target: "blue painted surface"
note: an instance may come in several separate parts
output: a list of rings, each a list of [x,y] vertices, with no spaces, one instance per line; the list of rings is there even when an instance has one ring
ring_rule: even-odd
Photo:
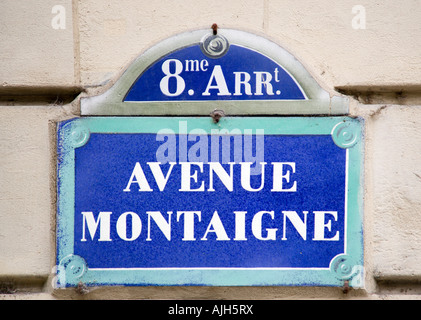
[[[282,67],[269,58],[253,50],[235,45],[230,46],[227,54],[217,59],[208,58],[201,50],[199,45],[194,45],[171,53],[152,64],[135,82],[126,95],[123,101],[179,101],[224,100],[306,100],[305,93],[292,76]],[[219,81],[212,76],[216,66],[221,69],[223,77]],[[163,93],[160,84],[164,77],[168,77],[168,85],[161,83],[168,91],[170,95]],[[256,77],[260,77],[263,81],[270,79],[270,88],[264,84],[259,83]],[[236,94],[235,72],[243,72],[237,80],[239,88]],[[246,91],[244,84],[238,83],[246,81],[250,86],[250,92]],[[226,84],[227,91],[222,91],[224,84]],[[162,66],[167,61],[168,69]],[[202,95],[207,91],[210,95]],[[265,74],[257,73],[255,72],[266,72]],[[205,90],[209,86],[209,90]],[[176,92],[180,89],[180,93]]]
[[[227,190],[218,177],[214,176],[214,191],[209,191],[209,164],[204,164],[202,173],[198,171],[198,183],[192,183],[192,188],[199,188],[203,180],[205,192],[180,192],[181,171],[179,165],[174,166],[164,190],[160,191],[146,162],[156,162],[156,151],[163,142],[157,140],[155,134],[91,134],[89,141],[84,147],[75,150],[75,219],[74,253],[83,257],[91,268],[220,267],[323,267],[328,268],[332,258],[344,250],[345,150],[337,147],[329,135],[307,136],[282,136],[268,135],[264,137],[265,163],[264,188],[258,192],[250,192],[241,187],[239,163],[233,166],[234,178],[233,192]],[[99,241],[99,227],[93,240],[82,241],[83,211],[92,211],[96,219],[100,211],[111,212],[111,241]],[[340,241],[313,241],[314,223],[313,211],[338,211],[338,221],[332,221],[332,233],[326,232],[326,237],[332,237],[339,231]],[[297,184],[297,192],[271,192],[273,172],[271,162],[296,162],[296,173],[290,172],[291,182],[285,182],[285,189],[291,188],[295,180]],[[116,232],[117,219],[126,211],[137,213],[142,222],[142,232],[135,241],[123,241]],[[307,240],[303,239],[287,219],[286,234],[288,240],[282,240],[283,224],[283,211],[296,211],[304,219],[303,211],[309,211],[307,218]],[[251,223],[253,216],[260,211],[274,211],[274,220],[267,214],[263,216],[263,236],[266,228],[277,228],[277,240],[259,240],[252,234]],[[167,211],[171,211],[171,242],[166,238],[153,221],[151,225],[150,241],[146,241],[148,230],[148,211],[160,211],[168,221]],[[176,211],[201,211],[201,222],[196,218],[194,228],[196,241],[183,241],[184,224],[183,217],[177,222]],[[124,192],[136,162],[140,163],[153,192],[139,192],[137,183],[132,183],[130,192]],[[217,211],[229,239],[225,241],[217,240],[215,233],[210,232],[206,240],[201,240],[215,211]],[[246,240],[235,241],[235,211],[246,211]],[[256,189],[261,183],[261,175],[253,175],[251,182]],[[165,175],[168,171],[169,164],[161,166]],[[189,141],[189,149],[197,141]],[[131,230],[130,217],[126,229]],[[225,164],[224,168],[229,173],[229,165]]]

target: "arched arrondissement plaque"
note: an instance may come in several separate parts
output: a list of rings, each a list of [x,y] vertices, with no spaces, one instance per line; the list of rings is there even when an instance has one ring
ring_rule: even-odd
[[[215,109],[222,109],[228,115],[310,115],[314,114],[333,115],[343,115],[348,113],[348,98],[338,94],[334,95],[322,89],[305,68],[291,54],[271,41],[252,34],[235,30],[221,29],[215,36],[210,30],[202,30],[181,34],[161,42],[138,57],[127,69],[110,89],[98,96],[81,99],[81,115],[207,115]]]

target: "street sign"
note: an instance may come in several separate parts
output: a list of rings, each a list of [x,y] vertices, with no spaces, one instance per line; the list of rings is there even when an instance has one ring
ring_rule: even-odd
[[[335,92],[329,92],[322,88],[298,60],[283,48],[268,40],[242,31],[226,29],[219,30],[216,35],[208,30],[198,30],[177,35],[161,42],[146,51],[131,63],[111,87],[100,95],[81,98],[81,112],[82,116],[93,115],[119,116],[148,115],[207,115],[215,109],[223,109],[227,115],[343,115],[348,113],[349,103],[348,98]]]
[[[209,55],[207,45],[193,45],[173,52],[157,61],[144,72],[134,83],[123,100],[127,102],[140,101],[181,101],[220,100],[306,100],[307,98],[303,90],[293,77],[280,65],[268,57],[248,48],[236,45],[228,46],[228,42],[223,36],[210,36],[219,44],[220,55],[215,56]],[[212,48],[211,43],[206,42],[208,47]]]
[[[362,194],[363,120],[346,117],[349,105],[347,98],[322,88],[294,56],[269,40],[238,30],[219,29],[215,32],[199,30],[178,35],[158,43],[134,60],[109,89],[97,96],[81,98],[81,118],[58,123],[58,203],[57,226],[57,286],[96,285],[306,285],[342,286],[347,281],[350,286],[361,287],[363,283]]]
[[[64,287],[82,283],[89,285],[306,285],[342,286],[346,280],[352,287],[361,287],[363,282],[362,191],[363,141],[362,120],[342,117],[222,117],[218,123],[207,117],[89,117],[64,121],[58,125],[57,285]],[[135,85],[126,97],[140,97]]]

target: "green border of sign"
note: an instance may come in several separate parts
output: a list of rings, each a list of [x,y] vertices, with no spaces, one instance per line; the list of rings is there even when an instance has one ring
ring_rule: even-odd
[[[90,286],[101,285],[195,285],[218,286],[343,286],[346,280],[352,288],[364,287],[363,250],[363,195],[364,121],[359,118],[355,119],[348,117],[224,117],[216,124],[208,117],[85,117],[59,123],[58,138],[58,166],[57,249],[57,270],[56,287],[76,286],[80,282]],[[345,252],[333,258],[328,269],[304,268],[296,269],[286,268],[262,268],[258,269],[236,268],[194,269],[90,269],[83,258],[73,254],[74,232],[75,168],[74,150],[87,142],[91,133],[156,133],[159,129],[167,128],[178,134],[179,121],[187,121],[189,129],[200,128],[210,133],[212,129],[265,129],[265,134],[280,135],[331,135],[337,146],[347,150],[346,236]]]

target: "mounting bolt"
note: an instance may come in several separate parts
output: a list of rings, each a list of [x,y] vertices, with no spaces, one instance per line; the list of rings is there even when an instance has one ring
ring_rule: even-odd
[[[211,27],[213,31],[213,35],[217,35],[217,31],[218,27],[216,23],[214,23]]]
[[[215,123],[218,123],[221,117],[225,116],[225,114],[223,110],[215,110],[210,113],[210,114],[213,119],[214,124]]]
[[[79,282],[76,288],[76,292],[80,294],[80,295],[84,295],[89,293],[89,289],[86,284],[85,284],[81,282]]]
[[[349,284],[349,280],[345,280],[344,283],[343,289],[343,293],[346,294],[348,293],[350,289]]]

